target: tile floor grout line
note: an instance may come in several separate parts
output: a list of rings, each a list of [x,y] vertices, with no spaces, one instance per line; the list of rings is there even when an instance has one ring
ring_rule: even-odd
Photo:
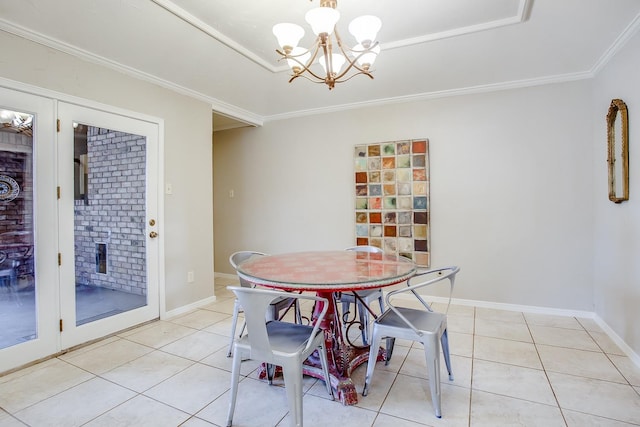
[[[475,306],[473,309],[473,316],[472,320],[473,324],[472,329],[472,337],[471,360],[470,380],[469,403],[469,407],[467,421],[467,427],[471,427],[472,415],[472,410],[473,390],[474,392],[473,383],[473,378],[475,359],[475,348],[476,326],[476,321],[477,309]]]
[[[527,322],[525,316],[525,323],[530,334],[533,342],[534,348],[538,357],[538,361],[542,367],[547,382],[556,402],[557,407],[559,411],[565,426],[569,426],[568,425],[562,406],[561,406],[557,396],[556,391],[553,386],[549,377],[547,369],[543,361],[538,348],[538,344],[535,339],[531,330],[530,325],[528,321]]]
[[[605,351],[595,339],[591,334],[590,331],[586,331],[589,336],[593,339],[601,350],[602,352],[609,361],[630,387],[640,395],[640,392],[637,391],[631,383],[627,377],[618,367],[612,359],[611,360],[610,354]]]
[[[92,372],[91,372],[84,368],[76,365],[68,361],[60,359],[57,357],[55,358],[64,363],[68,365],[83,371],[93,376],[92,378],[88,378],[87,380],[79,382],[79,383],[72,386],[60,392],[55,394],[56,395],[84,383],[97,377],[98,377],[98,375]],[[53,397],[55,395],[53,395],[49,397]]]
[[[32,407],[40,403],[48,400],[72,389],[76,387],[86,383],[99,377],[94,374],[79,367],[70,364],[70,365],[82,370],[94,376],[87,379],[65,389],[51,395],[45,398],[31,404],[14,412],[6,412],[10,414],[21,421],[21,422],[26,424],[26,422],[17,417],[16,414],[27,409]]]

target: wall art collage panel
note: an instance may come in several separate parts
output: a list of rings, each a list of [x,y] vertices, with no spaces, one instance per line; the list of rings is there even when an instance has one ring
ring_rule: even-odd
[[[429,141],[425,139],[418,139],[359,145],[355,146],[355,200],[356,244],[376,246],[389,253],[405,256],[413,260],[417,265],[428,267],[430,263],[429,190]]]

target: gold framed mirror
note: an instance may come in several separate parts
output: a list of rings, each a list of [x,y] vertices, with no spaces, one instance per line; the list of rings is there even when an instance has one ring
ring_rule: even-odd
[[[627,105],[620,99],[612,99],[607,115],[607,131],[608,143],[607,141],[608,155],[607,159],[608,169],[609,199],[615,203],[620,203],[629,199],[629,163],[628,122]]]

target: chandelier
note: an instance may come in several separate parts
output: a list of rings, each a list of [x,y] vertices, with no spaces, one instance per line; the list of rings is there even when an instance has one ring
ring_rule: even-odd
[[[28,136],[32,136],[33,116],[34,115],[6,110],[0,110],[0,129],[24,134]]]
[[[357,75],[363,74],[373,79],[370,69],[380,51],[379,43],[375,40],[377,33],[381,27],[381,19],[371,15],[365,15],[354,19],[348,27],[349,31],[354,37],[358,44],[352,48],[345,45],[338,33],[336,25],[341,15],[336,8],[338,0],[320,0],[320,6],[309,11],[305,14],[305,19],[317,37],[313,45],[308,49],[298,46],[299,41],[304,35],[304,29],[298,25],[290,23],[275,24],[273,31],[282,50],[275,50],[288,64],[292,71],[290,82],[299,77],[303,77],[315,83],[325,83],[330,90],[334,88],[335,84],[347,81]],[[325,72],[314,71],[310,68],[317,62]]]

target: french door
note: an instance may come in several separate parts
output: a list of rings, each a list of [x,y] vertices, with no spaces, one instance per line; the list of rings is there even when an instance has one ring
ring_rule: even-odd
[[[59,102],[58,172],[59,194],[58,204],[61,345],[64,349],[117,331],[159,317],[158,171],[159,139],[158,125],[147,121],[67,103]]]
[[[56,260],[58,231],[56,226],[55,165],[55,104],[53,100],[0,87],[0,325],[0,372],[43,357],[56,352],[58,344],[57,321],[59,310],[58,303],[58,272]]]
[[[0,323],[0,373],[74,346],[159,317],[160,245],[159,203],[160,127],[158,122],[74,104],[0,87]]]

